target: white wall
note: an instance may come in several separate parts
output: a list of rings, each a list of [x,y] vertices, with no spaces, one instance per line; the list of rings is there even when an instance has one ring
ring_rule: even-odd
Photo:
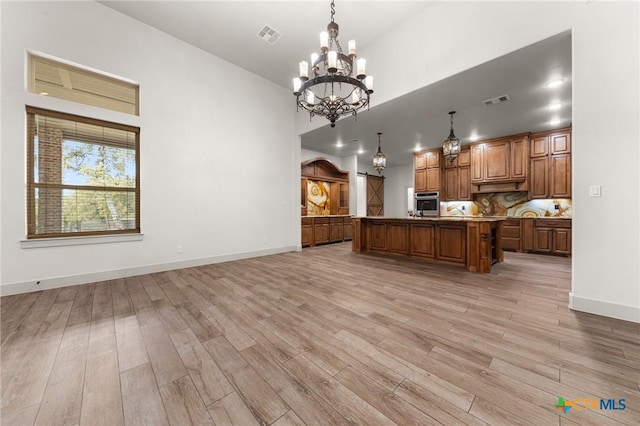
[[[384,206],[385,216],[392,217],[408,217],[407,202],[407,189],[414,186],[413,164],[404,166],[387,168],[384,171],[385,178],[384,199]]]
[[[1,258],[0,289],[3,294],[33,290],[35,280],[42,280],[41,289],[179,266],[295,249],[299,242],[299,207],[299,146],[293,130],[294,109],[289,91],[95,2],[1,2],[2,59],[1,102]],[[22,249],[20,243],[25,237],[25,104],[141,126],[141,220],[143,241],[66,247]],[[27,48],[137,81],[141,88],[141,116],[135,117],[26,93],[25,62]],[[255,102],[236,102],[242,99],[269,99],[269,109]],[[183,254],[176,254],[176,245],[183,245]]]
[[[360,49],[360,54],[367,59],[367,70],[377,79],[372,107],[566,30],[572,30],[573,56],[573,208],[573,278],[570,305],[575,309],[640,322],[640,180],[639,77],[640,27],[638,2],[546,2],[435,2],[375,42]],[[310,122],[301,114],[296,117],[296,134],[302,134],[324,124],[317,120]],[[603,197],[588,198],[588,185],[602,184]],[[411,66],[391,67],[390,63],[406,64],[409,57]],[[456,31],[450,31],[451,22],[455,22]]]

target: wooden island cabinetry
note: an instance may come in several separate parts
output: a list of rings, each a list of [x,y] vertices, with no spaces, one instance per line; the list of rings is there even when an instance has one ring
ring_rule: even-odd
[[[493,264],[504,260],[501,245],[501,230],[503,219],[489,218],[458,218],[450,217],[428,218],[403,218],[359,217],[353,219],[354,229],[352,248],[354,252],[367,252],[384,255],[408,257],[419,260],[462,265],[469,271],[489,273]]]

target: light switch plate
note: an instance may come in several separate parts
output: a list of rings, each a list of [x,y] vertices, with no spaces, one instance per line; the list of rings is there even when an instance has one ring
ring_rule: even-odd
[[[601,185],[591,185],[589,188],[589,193],[590,197],[601,197]]]

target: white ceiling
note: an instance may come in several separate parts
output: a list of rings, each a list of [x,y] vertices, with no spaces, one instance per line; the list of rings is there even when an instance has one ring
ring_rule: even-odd
[[[363,151],[360,160],[368,162],[375,152],[378,132],[382,132],[382,148],[388,158],[387,167],[411,164],[413,150],[440,146],[449,133],[449,111],[456,110],[454,129],[456,134],[466,145],[473,133],[484,139],[529,131],[539,131],[571,125],[571,33],[565,32],[380,105],[376,105],[374,92],[370,111],[359,114],[356,121],[350,117],[339,120],[334,128],[325,126],[302,135],[302,147],[340,157]],[[99,1],[105,5],[246,69],[288,89],[297,71],[297,63],[318,49],[318,35],[330,20],[330,1]],[[336,5],[335,21],[340,25],[342,45],[349,39],[356,39],[360,49],[430,5],[428,1],[355,1],[339,0]],[[256,35],[266,24],[283,34],[272,46]],[[512,100],[498,105],[486,106],[481,101],[508,93]],[[565,78],[565,84],[555,89],[548,89],[543,85],[556,74]],[[551,112],[546,106],[555,101],[563,102],[563,108]],[[549,124],[551,117],[560,117],[561,124]],[[336,142],[343,142],[339,149]]]

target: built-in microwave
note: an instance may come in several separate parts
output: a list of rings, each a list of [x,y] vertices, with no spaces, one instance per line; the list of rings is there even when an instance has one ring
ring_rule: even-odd
[[[439,216],[440,203],[439,200],[439,192],[428,192],[424,193],[415,193],[415,199],[414,216]]]

